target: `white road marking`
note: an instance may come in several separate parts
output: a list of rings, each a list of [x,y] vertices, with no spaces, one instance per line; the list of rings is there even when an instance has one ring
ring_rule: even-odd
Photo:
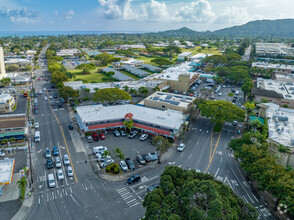
[[[136,199],[132,199],[132,200],[125,202],[128,204],[134,201],[136,201]]]
[[[214,176],[215,177],[216,177],[219,171],[219,168],[218,168]]]
[[[72,193],[72,188],[70,187],[69,186],[70,190],[71,195]]]
[[[191,159],[192,155],[193,154],[191,154],[188,159],[189,161]]]
[[[168,162],[169,165],[171,165],[175,164],[175,162]]]
[[[130,208],[139,204],[138,202],[134,204],[128,207],[130,207]]]
[[[183,153],[181,153],[180,157],[184,156],[183,155]]]
[[[192,143],[191,142],[191,140],[189,140],[188,144]]]
[[[78,202],[76,201],[72,195],[71,193],[70,195],[71,197],[75,203],[79,206],[80,206]]]

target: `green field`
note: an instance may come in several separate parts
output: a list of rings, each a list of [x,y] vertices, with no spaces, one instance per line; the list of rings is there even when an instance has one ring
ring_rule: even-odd
[[[102,79],[103,77],[107,77],[106,75],[102,73],[98,73],[97,71],[99,68],[96,69],[91,71],[90,70],[90,74],[84,74],[80,71],[82,70],[69,70],[69,72],[74,73],[76,77],[70,80],[73,81],[77,81],[79,79],[86,82],[86,83],[90,83],[95,81],[95,82],[99,83],[103,82]]]
[[[221,55],[221,52],[215,47],[202,49],[201,46],[197,46],[194,48],[185,49],[187,48],[181,48],[182,52],[192,52],[193,55],[195,55],[199,53],[215,54],[220,55]],[[201,49],[201,52],[197,52],[197,50],[198,50]]]

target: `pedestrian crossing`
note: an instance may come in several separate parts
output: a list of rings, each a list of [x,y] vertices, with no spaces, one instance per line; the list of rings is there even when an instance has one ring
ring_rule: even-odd
[[[258,219],[261,219],[261,216],[265,217],[263,218],[267,218],[271,216],[272,216],[272,215],[269,210],[270,209],[268,209],[262,205],[255,207],[259,214]]]
[[[138,200],[137,200],[129,190],[127,187],[123,187],[123,188],[116,189],[116,190],[118,193],[130,208],[135,206],[139,204]]]
[[[64,197],[70,196],[71,195],[73,191],[72,186],[66,186],[68,187],[57,188],[59,189],[54,189],[43,191],[39,191],[37,194],[37,200],[39,204],[42,202],[48,202],[61,199]]]

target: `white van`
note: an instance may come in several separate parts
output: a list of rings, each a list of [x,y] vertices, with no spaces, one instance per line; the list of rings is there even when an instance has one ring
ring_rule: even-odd
[[[56,185],[55,181],[54,176],[53,174],[48,174],[48,184],[50,188],[54,188]]]
[[[40,142],[40,131],[35,131],[35,140],[36,144],[38,142]]]
[[[236,91],[235,94],[238,95],[240,94],[240,91]]]

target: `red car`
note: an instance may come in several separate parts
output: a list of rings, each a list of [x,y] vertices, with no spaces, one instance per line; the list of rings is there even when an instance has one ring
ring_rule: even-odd
[[[99,134],[99,136],[101,140],[105,140],[105,135],[103,134]]]
[[[94,132],[93,131],[92,136],[94,140],[95,141],[99,141],[99,139],[98,135]]]

